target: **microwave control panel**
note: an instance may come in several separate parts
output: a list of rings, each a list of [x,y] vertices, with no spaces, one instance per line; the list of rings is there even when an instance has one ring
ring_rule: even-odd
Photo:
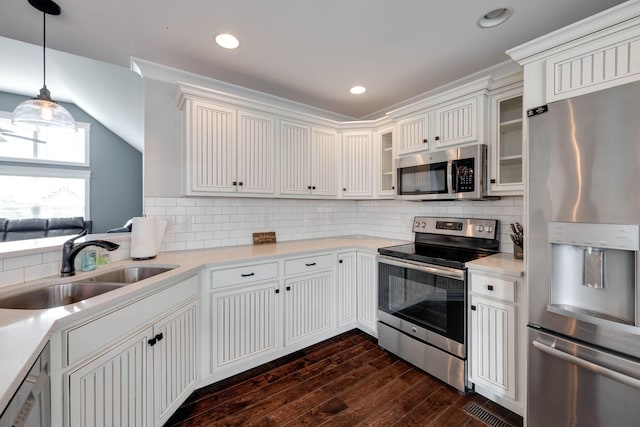
[[[454,160],[452,165],[454,173],[454,188],[456,192],[472,192],[475,190],[474,181],[474,158],[467,158],[465,159]]]

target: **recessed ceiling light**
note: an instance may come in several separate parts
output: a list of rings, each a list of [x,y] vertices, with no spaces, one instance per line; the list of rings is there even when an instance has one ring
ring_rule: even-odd
[[[224,48],[229,49],[234,49],[238,47],[240,43],[238,39],[234,35],[223,33],[216,36],[215,40],[218,45]]]
[[[482,28],[491,28],[499,25],[503,23],[511,17],[513,13],[513,9],[509,7],[501,7],[488,12],[478,19],[478,26]]]
[[[358,85],[356,86],[355,86],[350,89],[350,93],[355,95],[359,95],[364,93],[365,91],[366,93],[366,89],[364,86]]]

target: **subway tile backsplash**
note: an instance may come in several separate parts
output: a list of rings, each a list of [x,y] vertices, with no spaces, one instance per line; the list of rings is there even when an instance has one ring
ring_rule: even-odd
[[[523,197],[505,197],[496,201],[452,202],[414,202],[390,200],[362,201],[338,200],[314,200],[227,198],[145,198],[145,215],[160,217],[169,221],[161,251],[172,251],[252,244],[252,233],[258,232],[276,231],[278,241],[283,241],[359,234],[394,239],[413,240],[412,221],[414,216],[436,216],[469,217],[497,219],[501,222],[501,251],[513,253],[513,245],[509,237],[509,223],[523,222]],[[61,250],[41,249],[22,256],[0,255],[0,287],[7,286],[55,275],[60,271]],[[122,239],[120,249],[110,254],[113,261],[129,258],[130,245],[128,239]]]
[[[253,232],[276,231],[278,241],[294,240],[358,234],[413,241],[412,220],[416,215],[431,216],[471,217],[498,219],[501,224],[501,251],[513,253],[513,245],[509,237],[509,223],[523,222],[523,206],[522,197],[505,197],[495,201],[429,202],[415,202],[391,200],[361,201],[337,200],[314,200],[227,198],[145,198],[145,213],[150,216],[159,216],[169,221],[162,248],[163,251],[176,251],[189,249],[251,244]]]

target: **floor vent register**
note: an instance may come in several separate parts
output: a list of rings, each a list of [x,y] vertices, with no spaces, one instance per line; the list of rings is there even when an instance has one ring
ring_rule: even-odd
[[[471,416],[475,418],[484,423],[493,427],[514,427],[513,425],[505,421],[501,418],[497,416],[493,413],[480,405],[472,402],[468,404],[464,407],[464,411]]]

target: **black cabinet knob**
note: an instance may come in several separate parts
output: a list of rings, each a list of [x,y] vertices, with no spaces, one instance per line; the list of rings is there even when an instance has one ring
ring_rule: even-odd
[[[237,186],[237,182],[235,181],[233,181],[232,184],[233,186]]]
[[[495,184],[496,183],[496,179],[490,179],[490,183]]]
[[[286,288],[287,291],[290,291],[291,289],[290,285],[289,287],[288,285]]]
[[[440,137],[439,136],[435,136],[435,140],[438,141],[440,140]]]
[[[153,346],[155,345],[157,340],[154,338],[148,340],[148,345]]]
[[[279,289],[275,289],[275,293],[278,294],[280,293],[280,290]]]
[[[347,191],[347,189],[345,188],[343,188],[343,191]]]
[[[157,340],[155,341],[161,341],[163,338],[163,333],[161,333],[157,334],[154,338]]]
[[[314,186],[312,186],[312,189],[314,190],[317,188]]]
[[[424,143],[428,143],[428,138],[427,140],[426,138],[421,141]]]
[[[341,265],[343,262],[343,260],[341,259],[338,261]]]
[[[239,186],[243,186],[243,182],[239,182]]]
[[[488,285],[487,288],[489,291],[493,291],[494,290],[494,286],[492,285]]]
[[[471,305],[471,309],[472,311],[476,311],[476,306],[475,305]]]

